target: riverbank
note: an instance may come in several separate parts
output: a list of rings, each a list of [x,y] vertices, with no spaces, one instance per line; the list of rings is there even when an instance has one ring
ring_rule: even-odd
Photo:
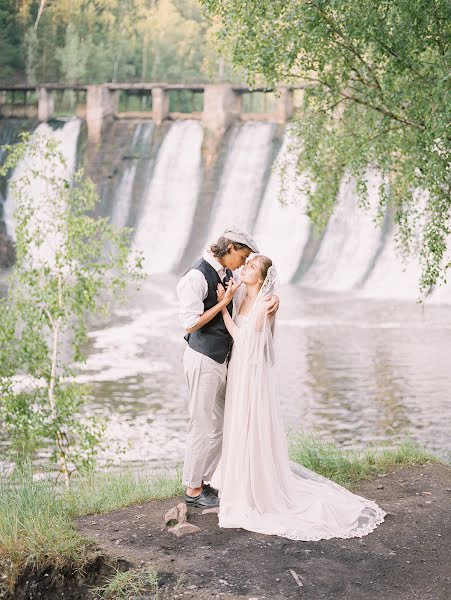
[[[450,582],[447,570],[449,558],[451,468],[417,447],[407,444],[394,451],[369,451],[359,454],[336,450],[310,438],[299,437],[292,444],[292,456],[307,466],[352,488],[363,496],[376,500],[388,513],[385,521],[372,534],[361,539],[298,542],[236,530],[219,530],[216,514],[191,514],[189,520],[202,531],[179,539],[169,533],[164,523],[164,513],[179,501],[182,490],[178,478],[142,476],[138,478],[132,474],[100,474],[75,481],[71,492],[57,492],[44,482],[2,484],[0,522],[1,597],[85,600],[103,597],[118,600],[132,596],[151,598],[249,598],[268,599],[311,598],[398,599],[417,597],[425,600],[449,597]]]

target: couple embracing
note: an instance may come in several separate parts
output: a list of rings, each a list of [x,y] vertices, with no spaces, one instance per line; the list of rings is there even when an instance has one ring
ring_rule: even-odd
[[[278,273],[270,258],[260,254],[257,245],[249,234],[234,227],[226,231],[183,276],[177,286],[180,307],[179,318],[186,332],[183,365],[189,391],[188,398],[189,424],[182,482],[186,486],[185,501],[188,507],[219,508],[219,527],[237,528],[304,541],[337,538],[361,537],[371,532],[384,520],[385,512],[374,502],[354,494],[330,480],[289,460],[276,386],[275,371],[278,359],[274,344],[279,299],[274,293]]]

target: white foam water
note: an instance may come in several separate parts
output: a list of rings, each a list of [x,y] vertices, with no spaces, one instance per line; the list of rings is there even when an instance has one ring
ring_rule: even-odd
[[[423,211],[427,202],[427,194],[418,190],[416,194],[416,201],[419,206],[418,211],[420,216],[415,224],[412,220],[412,229],[414,233],[413,243],[417,248],[412,256],[403,257],[397,245],[393,232],[387,237],[383,248],[359,295],[374,298],[387,298],[403,300],[417,300],[420,296],[419,284],[421,273],[418,254],[421,243],[421,230],[424,223]]]
[[[310,222],[304,211],[306,207],[306,196],[299,188],[306,182],[306,178],[296,175],[295,157],[291,148],[291,141],[289,131],[287,131],[281,148],[274,164],[254,230],[254,235],[261,253],[270,257],[277,268],[281,284],[290,283],[299,265],[310,231]],[[282,185],[285,189],[281,198]],[[284,171],[283,178],[281,172],[282,167]]]
[[[382,239],[381,229],[374,224],[376,212],[379,189],[382,183],[381,177],[373,170],[367,170],[368,197],[369,209],[364,209],[358,206],[358,199],[354,180],[345,176],[340,184],[339,195],[335,209],[327,225],[325,233],[318,252],[311,266],[301,281],[302,286],[331,291],[347,291],[356,288],[361,281],[375,256]]]
[[[59,194],[67,181],[71,181],[76,167],[77,144],[81,121],[77,119],[71,119],[62,127],[55,130],[45,123],[39,124],[32,137],[36,140],[50,138],[60,143],[58,148],[65,160],[65,164],[53,164],[45,157],[43,153],[34,155],[27,154],[17,165],[11,178],[5,205],[5,221],[8,234],[14,239],[16,227],[15,214],[17,198],[13,183],[19,185],[26,194],[32,214],[28,227],[33,239],[30,246],[30,257],[34,264],[43,263],[53,266],[56,252],[64,242],[64,232],[56,226],[58,214],[62,207]],[[48,170],[52,170],[52,183],[48,178]],[[42,243],[37,242],[42,235]]]
[[[145,260],[144,268],[149,273],[169,272],[178,264],[187,244],[196,207],[202,178],[201,146],[203,138],[203,129],[201,124],[193,119],[172,123],[160,149],[146,199],[144,212],[138,225],[134,243],[135,249],[143,251]]]
[[[118,186],[114,193],[113,204],[113,210],[111,220],[112,224],[119,228],[125,227],[128,224],[130,211],[133,199],[133,189],[141,150],[148,153],[154,128],[154,123],[138,123],[134,131],[129,151],[133,157],[129,161],[123,172]]]
[[[224,167],[219,186],[214,202],[211,222],[209,228],[209,241],[216,240],[228,225],[236,225],[248,231],[252,231],[262,198],[265,172],[269,165],[271,154],[271,142],[274,132],[274,124],[259,122],[248,122],[235,128],[229,144]]]

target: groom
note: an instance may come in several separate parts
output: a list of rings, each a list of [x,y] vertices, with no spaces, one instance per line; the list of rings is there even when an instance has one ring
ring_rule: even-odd
[[[226,288],[234,270],[242,266],[250,254],[259,252],[256,244],[250,235],[236,228],[225,230],[222,235],[186,273],[178,282],[177,291],[180,306],[179,319],[186,332],[185,339],[187,343],[183,359],[184,371],[189,390],[188,407],[190,417],[183,473],[183,483],[186,487],[185,502],[190,507],[212,508],[219,506],[218,491],[208,484],[219,462],[221,454],[227,370],[227,364],[233,340],[225,327],[221,311],[226,306],[231,315],[233,304],[229,293],[218,303],[217,296],[217,287],[220,283]],[[273,295],[268,302],[269,315],[278,311],[279,299]]]

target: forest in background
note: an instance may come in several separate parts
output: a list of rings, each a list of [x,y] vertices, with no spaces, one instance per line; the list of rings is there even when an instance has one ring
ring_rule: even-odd
[[[215,26],[206,20],[197,0],[1,0],[0,5],[0,81],[26,82],[30,85],[40,82],[85,83],[151,81],[182,82],[203,82],[239,79],[237,71],[233,72],[229,61],[219,54]]]

